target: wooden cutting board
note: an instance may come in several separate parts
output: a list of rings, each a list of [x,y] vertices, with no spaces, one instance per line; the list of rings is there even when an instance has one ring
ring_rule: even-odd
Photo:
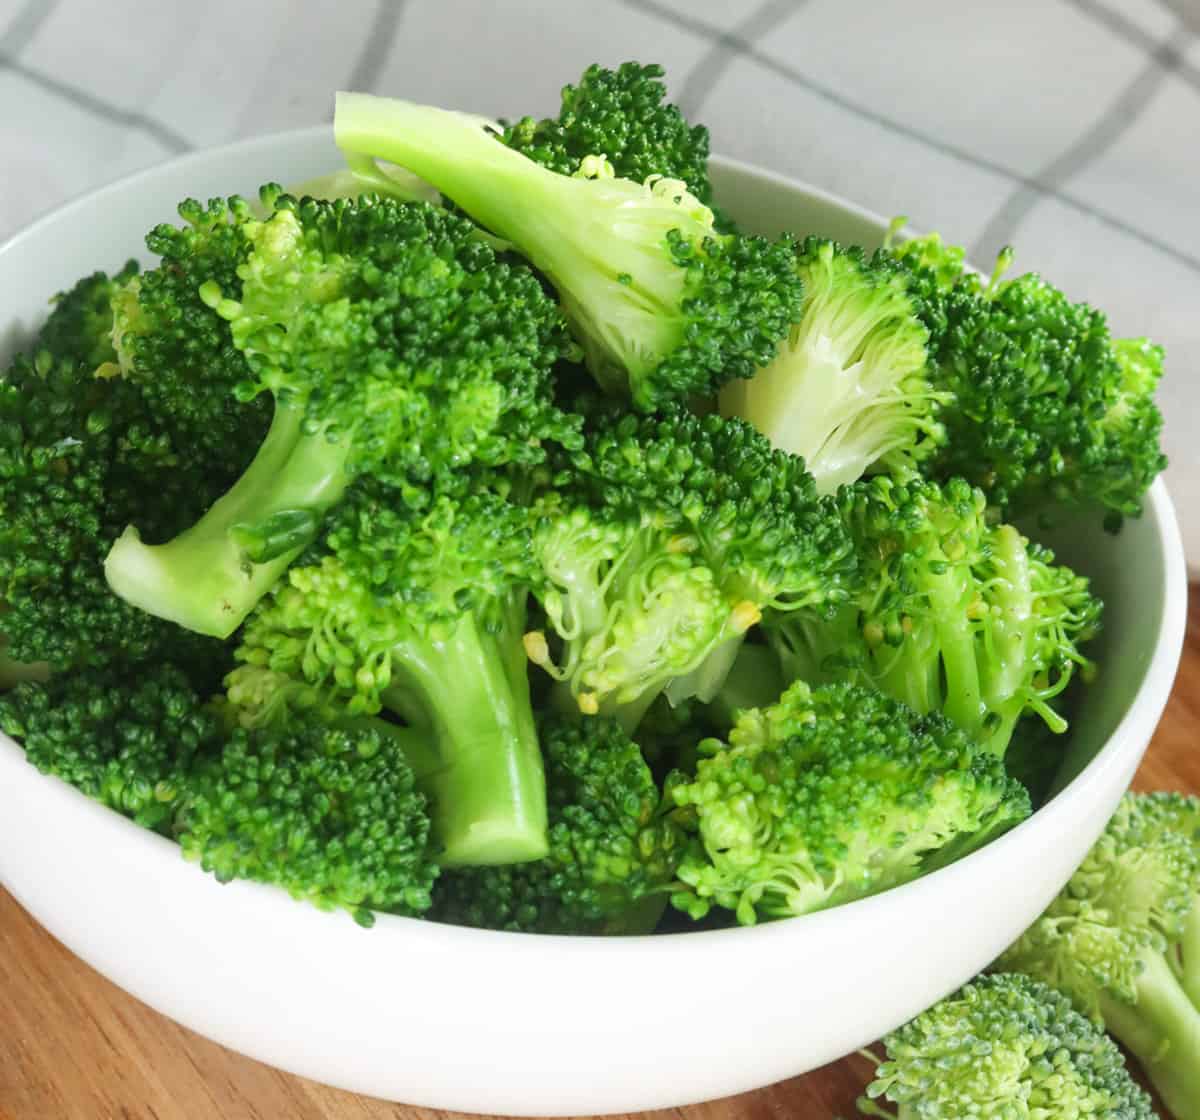
[[[226,1050],[174,1024],[111,985],[44,932],[6,893],[0,890],[0,1120],[426,1120],[453,1115],[362,1098],[277,1071]],[[811,1120],[854,1117],[854,1101],[872,1074],[869,1061],[853,1056],[805,1076],[733,1098],[644,1116],[657,1120]],[[1200,597],[1193,593],[1183,660],[1168,708],[1135,782],[1139,789],[1174,789],[1200,794],[1200,653]]]

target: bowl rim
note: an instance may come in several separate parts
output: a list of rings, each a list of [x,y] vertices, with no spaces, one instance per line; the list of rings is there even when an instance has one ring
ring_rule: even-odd
[[[1107,783],[1111,771],[1127,764],[1128,741],[1136,740],[1138,726],[1156,723],[1172,689],[1186,630],[1188,586],[1182,541],[1174,506],[1161,475],[1148,490],[1142,517],[1155,525],[1162,562],[1156,575],[1163,590],[1161,612],[1152,652],[1135,695],[1104,744],[1081,772],[1026,820],[977,851],[920,878],[869,897],[799,917],[748,926],[623,936],[524,933],[459,926],[376,911],[370,935],[436,939],[442,947],[454,939],[465,947],[542,954],[551,943],[557,951],[677,955],[682,948],[699,949],[720,941],[759,939],[758,943],[795,936],[798,928],[837,927],[839,923],[869,921],[906,900],[919,906],[922,894],[953,888],[969,875],[976,883],[987,881],[988,869],[1035,830],[1050,831],[1071,815],[1073,806]],[[228,144],[208,147],[131,172],[98,188],[82,191],[66,202],[44,212],[0,244],[0,261],[25,241],[83,206],[127,189],[168,166],[177,170],[221,157],[232,162],[241,151],[333,140],[331,124],[261,134]],[[169,858],[181,870],[194,875],[199,869],[181,857],[179,845],[87,797],[61,780],[43,774],[25,762],[22,747],[0,731],[0,758],[19,761],[28,781],[73,814],[91,814],[98,829],[132,844],[140,836],[139,857],[155,861]],[[884,231],[890,224],[882,215],[824,189],[741,160],[713,154],[710,166],[823,202]],[[343,919],[346,929],[363,930],[345,911],[325,911],[294,901],[283,888],[247,881],[231,884],[230,898],[251,891],[267,907],[287,906],[296,924]],[[196,874],[197,886],[206,885],[210,875]]]

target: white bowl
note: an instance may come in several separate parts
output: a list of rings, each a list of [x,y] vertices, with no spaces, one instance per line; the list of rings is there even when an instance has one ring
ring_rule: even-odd
[[[1074,731],[1071,779],[1047,807],[991,846],[916,883],[829,912],[749,929],[621,939],[530,936],[445,927],[386,915],[367,931],[344,915],[319,913],[270,888],[244,883],[223,886],[180,858],[177,848],[28,767],[14,742],[0,741],[0,880],[52,934],[114,982],[180,1023],[247,1055],[311,1078],[375,1096],[442,1108],[506,1114],[580,1114],[658,1108],[740,1092],[812,1069],[876,1038],[954,988],[989,963],[1044,907],[1094,842],[1136,768],[1166,702],[1181,649],[1187,594],[1182,553],[1171,501],[1160,481],[1149,494],[1145,515],[1114,538],[1101,533],[1094,518],[1061,534],[1064,556],[1090,575],[1108,605],[1101,677],[1091,689]],[[141,249],[143,234],[183,197],[253,192],[261,181],[301,182],[339,164],[328,128],[268,137],[186,157],[111,185],[46,216],[0,249],[1,349],[18,344],[44,317],[47,296],[95,268],[114,268]],[[821,192],[730,161],[715,160],[714,181],[720,202],[747,227],[763,232],[817,230],[849,242],[877,243],[884,221]]]

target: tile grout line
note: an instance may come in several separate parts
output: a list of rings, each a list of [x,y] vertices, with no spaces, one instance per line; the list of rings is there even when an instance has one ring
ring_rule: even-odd
[[[59,0],[27,0],[26,4],[12,19],[0,37],[0,57],[5,56],[15,58],[34,40],[42,27],[58,7]]]
[[[1145,30],[1119,11],[1092,0],[1061,0],[1108,29],[1112,34],[1149,54],[1159,50],[1159,42]],[[1200,67],[1194,66],[1181,56],[1173,72],[1175,76],[1200,93]]]
[[[722,32],[702,57],[690,70],[683,81],[678,103],[684,116],[690,120],[697,114],[709,94],[725,72],[737,58],[745,54],[744,44],[754,44],[783,23],[803,7],[807,0],[763,0],[765,1],[730,32]]]
[[[193,145],[170,127],[142,113],[123,109],[40,71],[31,68],[14,59],[0,55],[0,71],[7,69],[30,83],[84,111],[118,125],[142,131],[158,142],[160,146],[175,154],[192,151]]]
[[[1042,189],[1032,178],[986,157],[980,156],[859,104],[830,88],[814,81],[796,70],[764,54],[750,44],[738,43],[744,54],[766,70],[855,116],[959,161],[1012,182]],[[1060,189],[1043,192],[1073,210],[1160,252],[1193,271],[1200,272],[1200,259],[1149,233]],[[720,35],[720,30],[705,22],[666,7],[654,0],[620,0],[623,4],[654,16],[688,32],[710,40]]]
[[[365,92],[376,92],[374,87],[383,72],[408,0],[377,0],[376,13],[359,56],[349,76],[347,88],[352,91]]]
[[[1107,152],[1141,116],[1152,103],[1174,70],[1180,55],[1169,39],[1158,46],[1145,65],[1089,128],[1069,146],[1033,175],[1033,185],[1025,184],[1016,187],[994,213],[968,253],[969,259],[988,262],[1008,243],[1042,198],[1056,191]],[[1175,30],[1185,30],[1181,23]]]

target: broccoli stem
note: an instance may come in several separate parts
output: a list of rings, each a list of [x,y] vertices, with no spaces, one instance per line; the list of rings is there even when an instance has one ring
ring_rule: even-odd
[[[734,726],[739,712],[752,709],[769,707],[779,699],[785,683],[781,675],[778,659],[769,647],[743,643],[729,672],[720,688],[707,707],[708,716],[721,728],[728,729]]]
[[[345,464],[350,441],[332,442],[321,432],[307,432],[303,411],[280,404],[260,449],[242,476],[194,525],[162,545],[145,545],[135,527],[130,525],[112,547],[105,562],[105,575],[115,593],[136,607],[194,631],[224,639],[236,629],[318,531],[321,514],[339,499],[347,483]]]
[[[1139,1061],[1171,1112],[1179,1118],[1200,1117],[1200,1042],[1200,1011],[1190,1000],[1161,953],[1148,949],[1142,954],[1143,970],[1137,979],[1137,1004],[1129,1004],[1105,995],[1101,996],[1101,1014],[1108,1029]]]
[[[545,780],[525,671],[516,672],[516,654],[504,647],[510,638],[520,652],[520,639],[507,631],[496,634],[482,630],[473,617],[465,614],[447,634],[406,640],[392,650],[397,686],[385,695],[406,720],[431,729],[443,765],[422,780],[433,803],[433,824],[444,867],[517,863],[543,858],[548,852]]]
[[[506,238],[519,231],[523,233],[522,247],[534,248],[528,238],[536,239],[536,249],[554,255],[556,240],[552,227],[539,221],[538,214],[562,210],[558,191],[566,178],[549,171],[501,143],[485,129],[492,123],[483,118],[371,95],[339,92],[336,99],[335,140],[352,160],[355,154],[387,159],[429,182],[482,224]],[[519,214],[514,212],[513,198],[525,200]],[[546,271],[546,261],[536,258],[533,263]],[[361,174],[361,161],[355,161],[356,170]]]
[[[736,661],[745,639],[745,634],[737,634],[723,642],[711,651],[697,667],[685,675],[672,679],[663,691],[672,707],[695,696],[701,703],[708,703],[720,692]],[[778,692],[770,700],[777,698]]]
[[[998,722],[984,741],[995,754],[1003,755],[1025,705],[1022,679],[1027,667],[1033,630],[1033,591],[1028,552],[1020,533],[1011,525],[1001,525],[992,536],[993,561],[1002,576],[996,586],[993,606],[999,608],[999,616],[994,611],[991,626],[993,655],[986,660],[988,669],[984,686],[988,699],[987,706]]]
[[[1196,1007],[1200,1009],[1200,894],[1194,898],[1185,920],[1179,944],[1182,960],[1182,984],[1191,1001]]]
[[[933,575],[930,581],[929,596],[934,615],[938,643],[940,647],[945,678],[943,715],[973,736],[979,735],[986,712],[983,702],[974,637],[968,613],[973,595],[973,587],[969,572],[963,565],[950,562],[943,573]]]

